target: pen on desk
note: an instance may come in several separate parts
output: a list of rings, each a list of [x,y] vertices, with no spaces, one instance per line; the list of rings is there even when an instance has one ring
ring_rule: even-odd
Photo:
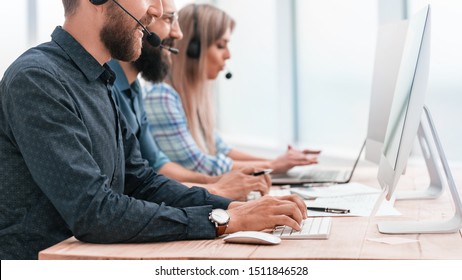
[[[322,212],[331,213],[341,214],[345,214],[350,213],[350,210],[348,209],[329,208],[326,207],[307,207],[307,210]]]
[[[265,170],[258,171],[253,173],[252,175],[255,176],[259,176],[264,174],[268,174],[272,172],[274,170],[270,169],[263,169]]]

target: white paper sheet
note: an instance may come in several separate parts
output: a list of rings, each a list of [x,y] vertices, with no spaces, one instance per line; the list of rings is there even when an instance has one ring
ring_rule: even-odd
[[[382,201],[381,205],[375,205],[382,193],[380,189],[357,183],[347,183],[321,187],[299,188],[291,188],[291,192],[297,194],[305,199],[311,199],[316,198],[314,201],[310,200],[306,201],[308,206],[317,207],[347,209],[351,212],[347,214],[339,214],[313,211],[309,210],[309,216],[362,216],[369,217],[375,209],[374,207],[379,207],[375,215],[378,216],[391,216],[402,215],[393,207],[394,201],[379,200]]]
[[[314,211],[308,210],[308,216],[359,216],[370,217],[376,205],[375,205],[381,194],[382,193],[369,193],[367,194],[360,194],[340,196],[330,197],[321,197],[314,200],[306,201],[307,206],[332,208],[349,209],[351,213],[345,214],[338,214]],[[393,207],[393,201],[387,201],[381,199],[382,201],[381,205],[378,205],[378,210],[375,216],[395,216],[402,214]]]

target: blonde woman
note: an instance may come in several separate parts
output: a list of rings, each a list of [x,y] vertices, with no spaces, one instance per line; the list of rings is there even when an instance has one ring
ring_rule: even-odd
[[[211,91],[213,82],[220,72],[224,69],[225,63],[231,56],[228,45],[235,23],[233,19],[223,11],[211,5],[205,4],[200,5],[192,4],[185,7],[179,11],[179,23],[184,35],[183,39],[178,41],[175,46],[180,50],[179,54],[171,57],[171,61],[164,61],[164,67],[171,66],[164,84],[157,81],[147,85],[145,103],[148,119],[151,125],[151,132],[160,148],[171,160],[180,164],[188,169],[210,175],[218,175],[248,166],[259,168],[272,169],[274,173],[282,173],[295,166],[312,164],[317,162],[317,157],[307,155],[320,152],[307,150],[301,151],[293,149],[289,146],[287,152],[275,159],[271,160],[248,154],[230,147],[225,143],[215,129],[214,114]]]

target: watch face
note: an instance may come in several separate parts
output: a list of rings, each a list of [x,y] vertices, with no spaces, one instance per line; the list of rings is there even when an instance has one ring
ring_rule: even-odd
[[[229,219],[229,215],[228,214],[225,210],[221,209],[214,209],[211,213],[211,217],[214,221],[220,225],[222,225],[228,223]]]

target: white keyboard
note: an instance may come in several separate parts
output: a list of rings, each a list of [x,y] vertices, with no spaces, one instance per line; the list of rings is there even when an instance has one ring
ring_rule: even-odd
[[[302,221],[301,230],[299,231],[294,230],[290,227],[286,226],[278,226],[273,230],[272,234],[281,238],[282,239],[328,239],[330,234],[332,219],[331,217],[314,217],[312,218],[308,218]]]

